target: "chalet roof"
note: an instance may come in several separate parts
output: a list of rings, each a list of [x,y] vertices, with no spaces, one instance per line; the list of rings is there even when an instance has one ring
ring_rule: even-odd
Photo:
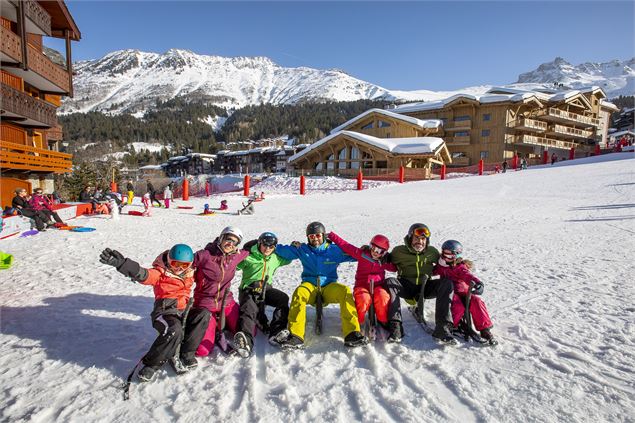
[[[342,131],[347,127],[357,122],[374,113],[380,114],[385,116],[391,118],[406,122],[424,129],[429,129],[440,128],[442,125],[442,121],[435,119],[423,120],[403,115],[382,109],[375,108],[367,111],[351,119],[330,131],[331,134]]]
[[[628,135],[633,136],[635,137],[635,132],[634,132],[631,130],[625,130],[621,131],[608,134],[608,137],[612,138],[616,137],[620,137],[624,135]]]
[[[163,166],[164,165],[148,165],[140,167],[139,166],[138,170],[161,170]]]
[[[610,102],[603,99],[601,99],[600,102],[600,106],[608,108],[614,111],[619,111],[619,108],[614,104]],[[625,110],[626,112],[626,109]]]
[[[214,159],[218,156],[212,154],[198,153],[191,153],[187,154],[188,157],[192,157],[207,158]]]
[[[365,134],[351,131],[341,131],[329,135],[290,157],[289,163],[314,150],[327,143],[338,136],[345,135],[367,144],[368,144],[394,154],[411,155],[431,155],[436,153],[440,147],[444,145],[443,139],[436,137],[420,137],[398,138],[379,138]]]
[[[63,37],[62,31],[69,30],[71,39],[78,42],[81,38],[81,33],[67,7],[64,1],[59,0],[48,1],[38,1],[38,3],[51,17],[51,28],[53,31],[53,36],[58,37]]]

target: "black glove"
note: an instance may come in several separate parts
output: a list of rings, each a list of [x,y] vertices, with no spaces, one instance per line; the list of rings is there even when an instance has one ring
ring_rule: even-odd
[[[116,250],[112,250],[107,248],[101,252],[100,257],[100,262],[114,267],[118,268],[125,262],[125,257],[121,253]]]
[[[484,286],[482,282],[478,282],[474,284],[471,290],[473,294],[478,295],[482,295],[484,290]]]

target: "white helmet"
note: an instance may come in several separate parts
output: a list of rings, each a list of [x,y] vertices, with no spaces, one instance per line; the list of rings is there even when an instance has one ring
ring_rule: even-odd
[[[228,226],[223,229],[220,235],[221,239],[225,236],[225,235],[230,234],[238,238],[239,242],[240,243],[241,243],[243,238],[242,231],[236,227],[232,226]]]

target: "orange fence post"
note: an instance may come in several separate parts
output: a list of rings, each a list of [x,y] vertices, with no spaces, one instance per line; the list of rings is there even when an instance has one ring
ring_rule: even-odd
[[[399,183],[404,183],[405,177],[405,170],[403,164],[399,169]]]
[[[547,164],[548,162],[548,152],[546,149],[544,152],[543,150],[542,163],[543,164]]]
[[[244,196],[248,197],[250,193],[250,177],[249,175],[245,175],[244,178]]]
[[[189,199],[189,181],[186,176],[183,181],[182,187],[183,189],[182,200],[184,201],[188,201]]]
[[[300,177],[300,195],[305,195],[305,177],[306,176],[302,175]]]
[[[575,150],[572,146],[569,152],[569,160],[573,160],[575,156]]]
[[[358,171],[357,180],[357,190],[362,190],[363,188],[363,175],[361,169]]]
[[[116,182],[113,181],[112,183],[111,181],[110,188],[113,193],[118,191],[118,187]]]
[[[444,163],[441,167],[441,171],[440,178],[441,180],[445,180],[446,176],[446,166]]]
[[[483,159],[480,159],[478,167],[478,173],[479,175],[483,175],[484,165]]]

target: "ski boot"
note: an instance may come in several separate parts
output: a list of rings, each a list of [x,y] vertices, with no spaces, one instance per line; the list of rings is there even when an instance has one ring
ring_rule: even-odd
[[[243,332],[240,331],[235,334],[234,339],[234,345],[237,352],[242,358],[247,358],[251,355],[252,351],[252,347],[253,341]]]
[[[143,383],[152,381],[158,369],[158,368],[146,365],[144,367],[140,369],[137,376],[140,382],[144,382]]]
[[[484,329],[480,331],[480,335],[486,342],[489,346],[494,346],[498,344],[498,342],[494,337],[489,328],[488,329]]]
[[[441,325],[436,327],[434,331],[432,332],[432,336],[441,342],[445,344],[452,345],[456,345],[457,343],[456,339],[453,337],[449,328],[447,325]]]
[[[177,375],[181,375],[187,373],[189,369],[185,367],[180,358],[178,357],[173,357],[168,360],[168,361],[170,365]]]
[[[399,343],[402,341],[403,333],[401,322],[397,321],[391,321],[389,324],[389,335],[387,339],[388,344],[389,343]]]
[[[191,356],[181,355],[180,356],[180,361],[187,372],[188,371],[195,369],[198,365],[197,359],[195,358],[193,354]]]
[[[344,340],[345,346],[350,347],[356,347],[365,345],[369,342],[368,338],[364,336],[361,332],[357,331],[353,331],[346,336]]]
[[[290,333],[287,329],[282,330],[276,334],[269,337],[269,343],[272,345],[276,346],[281,347],[283,342],[288,338]]]
[[[288,337],[281,342],[280,341],[280,345],[283,350],[302,349],[304,348],[304,341],[299,337],[290,333],[289,333]]]

